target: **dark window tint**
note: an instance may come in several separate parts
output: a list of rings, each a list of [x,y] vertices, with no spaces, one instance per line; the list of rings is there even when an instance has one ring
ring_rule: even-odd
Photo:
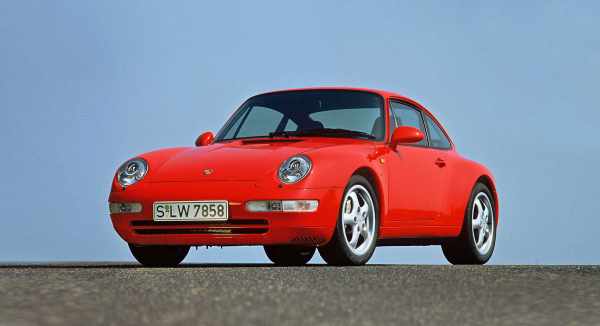
[[[451,148],[450,142],[444,133],[441,129],[429,116],[425,115],[425,118],[429,132],[430,146],[434,148],[447,149]]]
[[[389,131],[390,137],[391,137],[394,131],[397,126],[396,123],[396,119],[394,115],[393,111],[394,110],[390,111],[389,124]]]
[[[298,129],[298,125],[295,123],[290,119],[287,120],[286,126],[284,130],[287,131],[296,131]]]
[[[358,131],[373,135],[378,139],[382,139],[385,131],[384,126],[383,119],[381,116],[380,110],[375,110],[372,108],[358,108],[346,109],[341,109],[316,112],[309,115],[312,120],[316,121],[329,128],[338,128]]]
[[[425,129],[421,115],[420,111],[406,104],[400,102],[396,102],[392,101],[391,105],[393,116],[396,122],[396,126],[410,126],[416,128],[420,130],[426,135]],[[427,146],[427,140],[425,137],[421,142],[413,144],[419,146]]]
[[[320,136],[325,137],[346,137],[364,139],[383,140],[385,132],[383,98],[379,95],[367,92],[342,90],[301,90],[269,93],[253,97],[246,102],[228,121],[216,137],[217,141],[240,138],[257,137],[268,137],[273,133],[287,132],[291,135],[302,137]]]
[[[247,114],[240,129],[235,128],[231,128],[227,135],[232,134],[233,137],[246,137],[259,134],[268,134],[270,131],[275,130],[280,123],[283,117],[283,114],[270,108],[261,106],[254,106],[249,108],[249,112]]]

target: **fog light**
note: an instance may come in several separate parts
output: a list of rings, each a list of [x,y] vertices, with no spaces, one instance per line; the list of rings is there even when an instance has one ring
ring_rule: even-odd
[[[282,203],[282,210],[286,212],[313,212],[317,210],[318,205],[318,201],[314,200],[283,200]]]
[[[142,204],[140,203],[109,203],[110,214],[134,213],[140,213],[142,210]]]
[[[248,201],[246,204],[246,210],[253,212],[313,212],[317,210],[318,206],[318,200],[269,200],[267,201]]]

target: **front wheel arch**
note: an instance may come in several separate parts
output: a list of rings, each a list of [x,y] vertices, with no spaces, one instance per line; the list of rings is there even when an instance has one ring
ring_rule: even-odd
[[[367,166],[356,169],[348,179],[346,184],[350,181],[353,176],[358,175],[363,177],[367,179],[373,188],[375,192],[376,199],[378,202],[378,212],[380,220],[378,227],[380,231],[385,219],[383,213],[387,211],[387,192],[384,191],[384,186],[380,178],[374,170]]]
[[[330,265],[363,265],[370,259],[377,245],[380,227],[380,201],[377,192],[369,180],[360,174],[356,174],[351,177],[344,191],[344,195],[340,199],[340,205],[336,219],[336,224],[331,239],[324,245],[318,248],[321,257]],[[358,247],[351,248],[353,245],[348,243],[347,232],[346,227],[352,223],[348,224],[343,219],[343,214],[345,199],[347,194],[352,192],[355,187],[363,188],[362,190],[367,197],[362,196],[364,203],[372,203],[374,215],[366,215],[368,210],[363,213],[363,221],[366,216],[371,216],[372,220],[368,217],[366,218],[370,220],[366,225],[362,223],[365,231],[369,229],[369,224],[374,223],[375,227],[371,229],[372,237],[363,237],[364,241],[371,241],[361,251]],[[357,230],[353,228],[352,237],[353,241],[359,241],[359,237],[353,237]],[[358,222],[359,231],[361,228],[360,217]],[[359,205],[357,198],[354,205]],[[358,223],[355,215],[354,224]]]

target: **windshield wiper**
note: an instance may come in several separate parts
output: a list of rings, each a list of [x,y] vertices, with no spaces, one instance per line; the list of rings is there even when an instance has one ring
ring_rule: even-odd
[[[270,132],[268,136],[271,138],[278,136],[280,136],[288,138],[290,137],[290,133],[294,133],[293,132],[287,131],[273,131],[275,132]]]
[[[312,134],[325,135],[329,135],[333,136],[337,135],[342,136],[354,136],[369,139],[376,139],[376,137],[368,133],[360,131],[346,129],[336,128],[320,128],[318,129],[312,129],[306,131]]]
[[[369,139],[376,139],[376,137],[368,133],[364,132],[346,129],[336,128],[318,128],[316,129],[312,129],[293,131],[277,131],[269,133],[269,137],[281,136],[285,137],[296,136],[300,137],[305,136],[351,136]]]

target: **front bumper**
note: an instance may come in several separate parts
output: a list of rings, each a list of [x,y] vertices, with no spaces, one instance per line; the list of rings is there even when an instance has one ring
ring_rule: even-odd
[[[111,214],[111,220],[116,231],[128,243],[142,245],[216,245],[220,246],[241,245],[273,245],[280,244],[313,245],[319,246],[328,242],[334,231],[343,189],[339,188],[306,189],[286,186],[266,187],[250,182],[210,181],[212,182],[175,182],[139,183],[125,189],[114,187],[109,197],[111,203],[133,202],[142,203],[142,211],[138,213],[127,213]],[[229,204],[229,220],[225,222],[155,222],[152,218],[152,206],[155,201],[193,201],[195,200],[227,200]],[[318,209],[314,212],[248,212],[245,208],[245,202],[253,200],[293,200],[295,199],[315,199],[319,201]]]

